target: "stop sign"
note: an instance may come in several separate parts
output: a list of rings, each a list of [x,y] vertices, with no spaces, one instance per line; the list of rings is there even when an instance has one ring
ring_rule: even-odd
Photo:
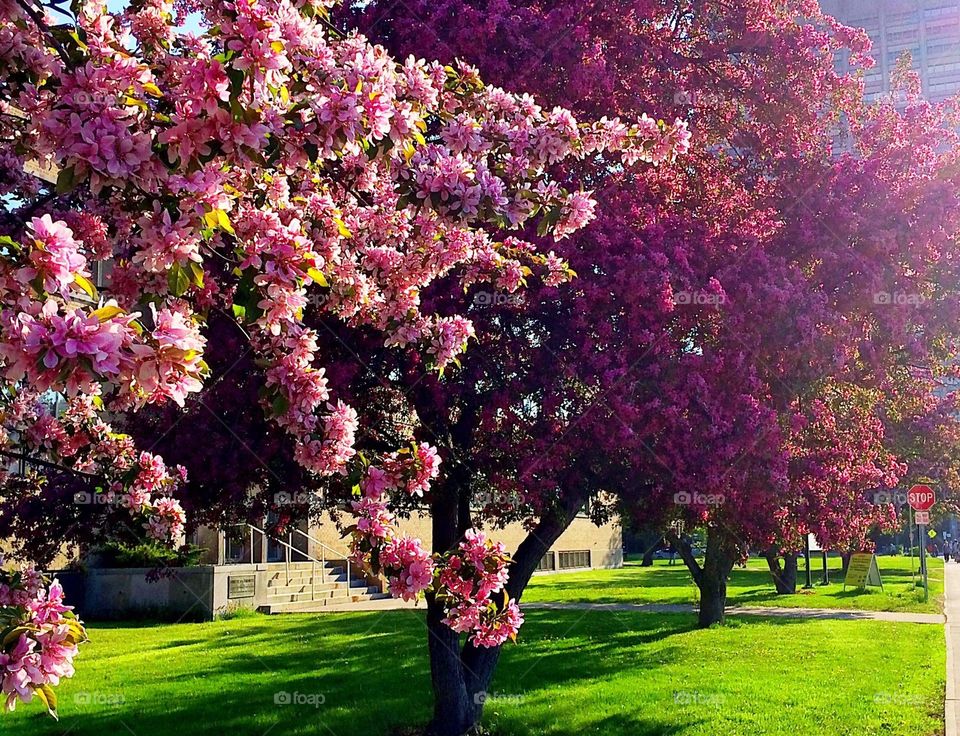
[[[910,506],[916,511],[926,511],[930,509],[935,501],[935,492],[930,486],[919,484],[914,486],[908,491],[907,499]]]

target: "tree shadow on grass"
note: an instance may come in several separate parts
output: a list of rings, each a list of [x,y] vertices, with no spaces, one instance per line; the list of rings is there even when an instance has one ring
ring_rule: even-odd
[[[182,627],[104,627],[102,631],[127,629],[131,642],[120,651],[98,651],[81,665],[78,676],[61,687],[62,724],[54,724],[33,709],[30,716],[18,711],[10,732],[27,736],[103,736],[109,734],[159,736],[381,736],[400,726],[422,724],[428,719],[431,702],[422,611],[401,610],[389,612],[248,619]],[[492,689],[530,700],[531,705],[500,714],[490,707],[488,720],[498,736],[534,736],[569,733],[557,722],[558,710],[574,710],[594,734],[660,736],[698,725],[675,711],[662,722],[656,716],[676,683],[671,679],[644,702],[630,702],[614,713],[590,700],[624,677],[656,677],[658,670],[688,656],[691,644],[682,638],[697,635],[694,615],[596,611],[555,611],[529,610],[519,645],[506,647]],[[780,627],[806,623],[798,619],[731,619],[729,629],[742,630],[745,641],[758,623]],[[96,702],[113,696],[114,705]],[[94,704],[77,703],[78,695]]]
[[[134,645],[122,652],[102,651],[79,665],[78,676],[60,688],[62,724],[55,724],[35,712],[18,712],[9,724],[23,736],[97,736],[132,733],[136,736],[317,736],[377,736],[398,726],[425,722],[429,716],[430,690],[422,611],[248,619],[191,626],[186,637],[180,627],[163,628],[110,625],[103,630],[128,630]],[[524,688],[524,679],[535,689],[568,687],[585,678],[612,677],[624,667],[623,652],[629,652],[627,665],[636,669],[654,668],[675,650],[667,645],[648,652],[649,645],[694,630],[691,616],[633,616],[628,620],[602,613],[529,611],[520,646],[506,648],[497,682],[514,690]],[[98,627],[93,632],[95,648]]]

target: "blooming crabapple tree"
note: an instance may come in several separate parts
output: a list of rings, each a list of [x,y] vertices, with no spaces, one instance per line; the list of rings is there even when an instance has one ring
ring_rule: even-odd
[[[811,0],[750,0],[740,3],[627,0],[593,5],[585,14],[582,3],[472,0],[410,1],[401,13],[388,2],[365,4],[362,22],[398,52],[467,59],[495,82],[536,93],[581,113],[673,107],[689,115],[695,143],[682,166],[605,179],[597,188],[598,216],[589,231],[562,242],[558,251],[580,275],[573,289],[559,293],[551,324],[564,339],[539,340],[541,359],[524,352],[536,413],[523,401],[487,402],[487,445],[501,437],[500,467],[524,481],[564,477],[621,494],[624,514],[661,529],[676,519],[709,528],[705,565],[686,555],[701,592],[703,624],[722,618],[726,576],[747,547],[794,549],[805,532],[818,530],[844,544],[892,514],[871,504],[875,492],[894,482],[907,459],[896,450],[916,443],[891,431],[902,401],[893,385],[913,384],[927,397],[914,405],[927,407],[896,433],[926,425],[930,391],[950,354],[956,324],[954,178],[930,142],[952,140],[952,133],[914,98],[905,112],[885,108],[870,116],[861,106],[862,83],[834,71],[834,53],[849,52],[852,63],[868,65],[869,40],[862,31],[842,27]],[[857,155],[833,162],[833,139],[845,119],[857,144]],[[571,461],[599,447],[609,462],[577,478]],[[883,305],[875,297],[880,293],[925,294],[920,308]],[[596,178],[589,161],[579,161],[574,171]],[[830,483],[843,502],[825,503]],[[529,292],[524,318],[535,310]],[[479,344],[487,344],[476,318]]]
[[[467,317],[424,310],[419,293],[439,278],[454,278],[463,286],[487,282],[512,293],[534,276],[555,286],[571,276],[565,262],[517,237],[497,238],[496,232],[535,223],[540,233],[564,238],[593,216],[591,195],[558,180],[550,170],[561,161],[616,156],[624,164],[668,161],[687,147],[687,128],[640,116],[634,125],[612,118],[582,125],[564,108],[543,109],[533,98],[485,85],[471,66],[396,60],[355,33],[336,31],[327,19],[330,2],[139,1],[114,14],[93,2],[74,2],[70,10],[29,0],[3,0],[0,27],[0,136],[7,208],[2,217],[3,257],[0,261],[0,358],[4,375],[3,414],[8,453],[103,478],[99,488],[156,536],[176,536],[183,526],[182,510],[172,494],[185,477],[112,431],[103,416],[167,402],[183,405],[207,380],[204,326],[212,313],[228,314],[266,377],[259,403],[292,445],[296,462],[316,477],[361,473],[354,544],[356,558],[386,572],[393,592],[409,598],[431,587],[445,602],[446,625],[486,647],[513,637],[522,619],[514,603],[491,597],[503,587],[508,559],[500,546],[473,531],[443,558],[435,558],[414,539],[398,537],[389,524],[389,497],[423,494],[440,471],[436,451],[425,443],[361,461],[354,446],[359,417],[327,377],[321,336],[303,323],[309,294],[326,317],[354,329],[376,331],[385,347],[420,350],[429,369],[442,372],[465,349],[475,330]],[[30,666],[38,639],[25,633],[4,644],[4,685],[25,701],[55,680]],[[15,623],[29,626],[32,606],[16,610]],[[181,30],[187,13],[196,21],[197,33]]]
[[[63,591],[57,582],[51,582],[30,566],[15,572],[0,571],[0,633],[5,644],[0,654],[3,699],[6,709],[13,710],[18,701],[29,702],[36,698],[46,706],[49,713],[56,718],[57,698],[53,688],[59,684],[61,679],[71,677],[74,673],[73,661],[78,652],[78,645],[87,639],[84,629],[69,607],[63,604]]]

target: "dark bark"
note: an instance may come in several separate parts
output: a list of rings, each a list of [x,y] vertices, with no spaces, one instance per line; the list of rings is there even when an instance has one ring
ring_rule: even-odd
[[[459,635],[441,622],[444,617],[443,603],[437,601],[432,594],[427,594],[427,613],[428,645],[434,701],[434,711],[432,720],[427,729],[430,736],[461,736],[470,730],[479,718],[479,708],[467,692],[463,663],[461,661]],[[431,505],[433,545],[434,552],[445,552],[454,546],[459,536],[460,514],[459,495],[449,483],[435,489],[433,501]]]
[[[586,500],[586,493],[575,493],[565,498],[560,507],[550,514],[544,516],[538,524],[519,545],[510,568],[510,577],[506,587],[508,596],[519,602],[526,587],[544,555],[568,527]],[[475,701],[482,701],[490,686],[501,648],[477,648],[468,643],[464,645],[463,656],[467,680],[467,688]]]
[[[692,547],[688,541],[680,536],[674,531],[670,530],[664,536],[678,553],[690,572],[696,585],[700,588],[703,574],[703,570],[693,553]]]
[[[428,595],[428,622],[431,675],[434,694],[434,716],[427,729],[429,736],[461,736],[471,730],[481,719],[484,704],[500,655],[500,647],[482,648],[466,643],[460,648],[460,636],[443,624],[443,606]],[[506,589],[509,597],[519,600],[543,556],[566,529],[586,500],[587,494],[584,490],[565,496],[559,508],[545,515],[518,547],[510,567],[510,576]],[[464,504],[465,492],[449,492],[450,483],[464,480],[451,471],[448,483],[444,484],[446,493],[436,493],[431,507],[434,551],[443,552],[455,546],[469,520]]]
[[[641,563],[641,567],[651,567],[654,563],[654,554],[663,540],[662,535],[650,546],[645,550]]]
[[[848,552],[841,553],[842,569],[842,575],[845,577],[847,573],[852,553],[848,551]]]
[[[783,595],[796,593],[798,570],[798,555],[794,553],[782,554],[782,561],[778,550],[772,549],[765,554],[777,594]]]
[[[737,556],[736,545],[727,533],[718,527],[712,526],[707,530],[707,546],[702,567],[695,558],[690,544],[673,532],[669,532],[667,538],[674,545],[689,570],[700,591],[700,604],[698,622],[699,628],[706,628],[714,624],[723,623],[725,619],[725,611],[727,582]]]
[[[701,597],[698,624],[700,628],[706,628],[714,624],[724,624],[727,587],[729,577],[736,559],[736,547],[726,533],[718,527],[709,527],[707,534],[707,544],[700,586]]]

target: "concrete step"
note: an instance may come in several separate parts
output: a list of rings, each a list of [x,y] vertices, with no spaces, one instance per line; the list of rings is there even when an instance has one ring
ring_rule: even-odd
[[[313,565],[297,566],[290,565],[290,575],[308,575],[314,572],[320,572],[320,570],[331,573],[337,572],[342,573],[347,572],[347,566],[340,562],[329,562],[325,565],[318,563]],[[271,572],[275,575],[285,575],[287,571],[283,566],[271,569]]]
[[[277,570],[282,570],[286,567],[291,571],[310,571],[314,566],[319,567],[324,564],[328,567],[335,567],[346,568],[346,561],[338,559],[329,559],[324,563],[308,561],[292,561],[286,565],[282,561],[267,563]]]
[[[299,582],[292,582],[289,584],[282,584],[282,581],[276,584],[272,581],[268,583],[267,590],[268,595],[281,595],[308,592],[315,589],[317,592],[339,590],[348,588],[345,577],[343,580],[337,581],[328,580],[322,583],[317,579],[315,586],[310,580]],[[350,581],[350,588],[363,588],[369,585],[367,581],[363,579],[354,579]]]
[[[348,600],[352,598],[380,594],[380,589],[374,586],[366,586],[360,587],[344,588],[322,591],[318,590],[314,593],[309,591],[279,594],[268,593],[265,600],[269,603],[284,603],[307,602],[315,600]]]
[[[314,579],[318,581],[331,582],[347,581],[347,576],[346,572],[338,569],[322,571],[318,569],[314,575],[309,572],[291,572],[289,575],[282,572],[272,575],[267,581],[273,584],[301,584],[309,582]],[[356,571],[352,571],[350,576],[351,580],[360,579],[364,577]]]
[[[354,610],[365,603],[391,598],[390,594],[377,592],[356,595],[328,598],[312,601],[278,602],[271,602],[258,608],[260,612],[268,614],[297,613],[328,612],[347,611]]]

